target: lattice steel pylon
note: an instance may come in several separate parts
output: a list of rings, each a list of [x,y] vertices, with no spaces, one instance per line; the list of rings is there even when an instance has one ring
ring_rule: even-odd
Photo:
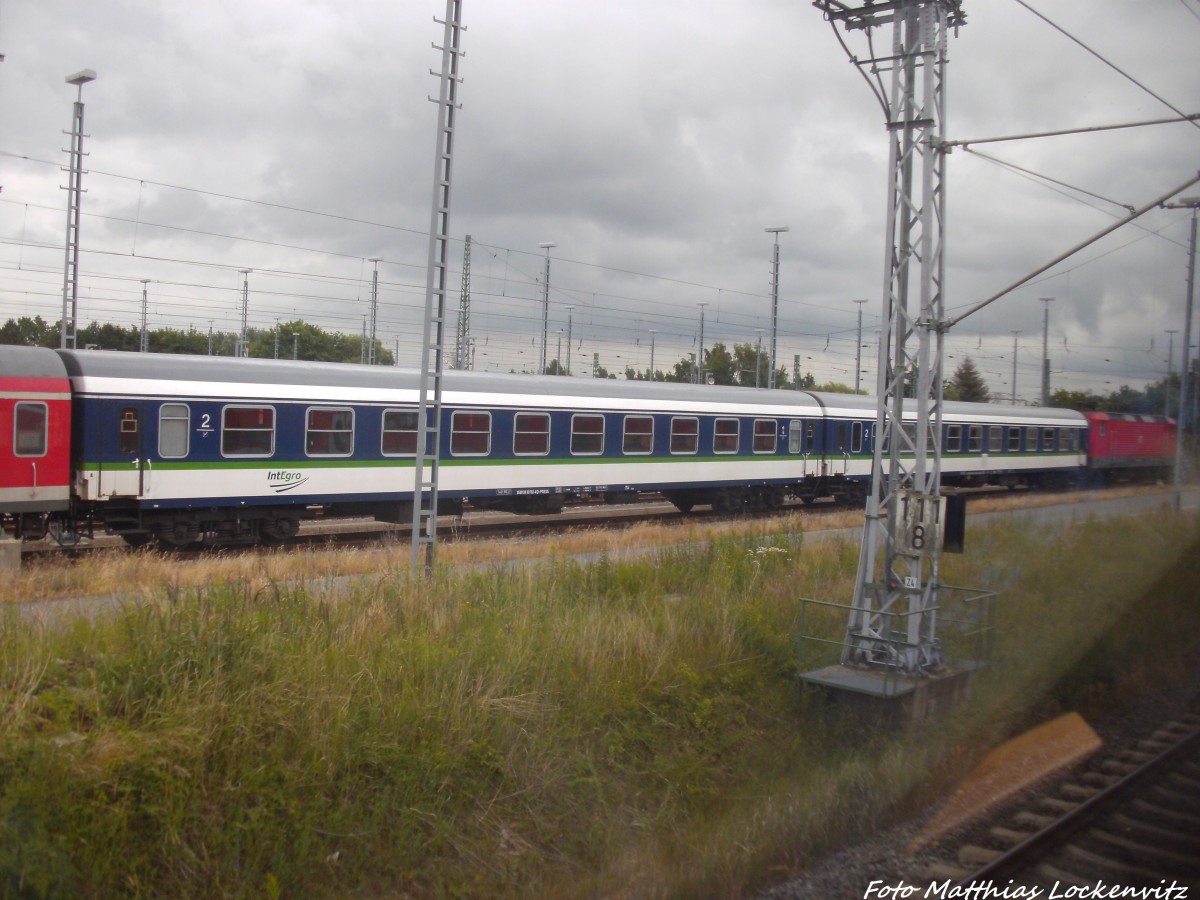
[[[892,24],[892,53],[865,59],[851,58],[872,85],[885,112],[889,141],[890,182],[877,385],[878,406],[874,430],[872,476],[856,583],[842,659],[843,665],[879,667],[911,677],[938,670],[943,663],[937,637],[938,581],[944,499],[940,492],[943,364],[945,184],[944,173],[945,62],[948,31],[965,22],[960,0],[866,0],[859,6],[837,0],[816,0],[815,5],[835,27],[865,31],[869,42],[874,28]],[[890,85],[885,89],[883,73],[890,73]]]
[[[471,272],[471,248],[472,238],[469,234],[465,236],[462,269],[462,277],[455,352],[455,367],[460,370],[470,369],[469,360],[470,334]]]
[[[438,104],[437,138],[435,151],[433,189],[418,410],[418,435],[415,461],[412,530],[412,568],[415,572],[420,566],[421,547],[425,548],[424,570],[431,571],[435,561],[438,500],[438,481],[442,423],[442,386],[445,356],[445,315],[448,272],[449,219],[455,127],[458,108],[459,64],[461,57],[461,0],[447,0],[445,20],[437,20],[444,28],[442,50],[442,70],[430,73],[440,77],[439,98],[429,98]]]

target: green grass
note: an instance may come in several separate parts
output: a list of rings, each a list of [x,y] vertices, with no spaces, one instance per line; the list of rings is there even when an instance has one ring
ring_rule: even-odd
[[[334,602],[315,586],[274,584],[256,592],[235,585],[167,592],[159,602],[47,631],[8,611],[0,621],[0,896],[730,896],[788,871],[934,791],[993,739],[1041,714],[1081,703],[1093,711],[1124,701],[1157,678],[1146,658],[1179,674],[1196,641],[1198,572],[1195,523],[1165,518],[1054,533],[1001,526],[971,537],[970,555],[946,562],[945,581],[1002,590],[1003,630],[993,668],[978,677],[972,705],[919,732],[866,729],[796,683],[799,595],[846,601],[853,578],[856,548],[833,544],[799,550],[779,534],[731,538],[637,562],[556,560],[523,571],[370,579]],[[807,624],[837,638],[846,623],[832,612]]]

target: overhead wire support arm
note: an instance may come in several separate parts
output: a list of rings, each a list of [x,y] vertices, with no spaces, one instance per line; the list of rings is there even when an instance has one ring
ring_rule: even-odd
[[[1200,113],[1174,117],[1117,124],[1093,126],[1001,136],[944,141],[944,145],[949,148],[958,147],[968,147],[978,144],[1085,134],[1149,126],[1195,122],[1200,119]]]
[[[1087,239],[1077,244],[988,298],[975,304],[960,314],[946,320],[941,327],[943,331],[948,330],[970,316],[1052,268],[1056,265],[1111,233],[1139,218],[1146,213],[1162,206],[1173,197],[1200,181],[1200,172],[1197,175],[1119,220]]]

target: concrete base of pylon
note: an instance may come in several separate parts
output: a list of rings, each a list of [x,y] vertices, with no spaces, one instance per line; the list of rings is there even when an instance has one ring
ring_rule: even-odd
[[[971,676],[979,665],[971,661],[960,661],[942,666],[935,671],[913,675],[898,673],[895,669],[881,666],[857,667],[839,664],[800,674],[801,683],[823,690],[831,700],[854,714],[895,724],[915,725],[942,714],[966,702],[970,695]]]

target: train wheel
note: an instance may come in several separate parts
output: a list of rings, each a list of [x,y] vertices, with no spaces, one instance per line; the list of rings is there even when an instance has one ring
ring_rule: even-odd
[[[144,532],[124,532],[119,535],[126,545],[134,549],[143,547],[149,544],[152,540],[152,536],[148,533]]]

